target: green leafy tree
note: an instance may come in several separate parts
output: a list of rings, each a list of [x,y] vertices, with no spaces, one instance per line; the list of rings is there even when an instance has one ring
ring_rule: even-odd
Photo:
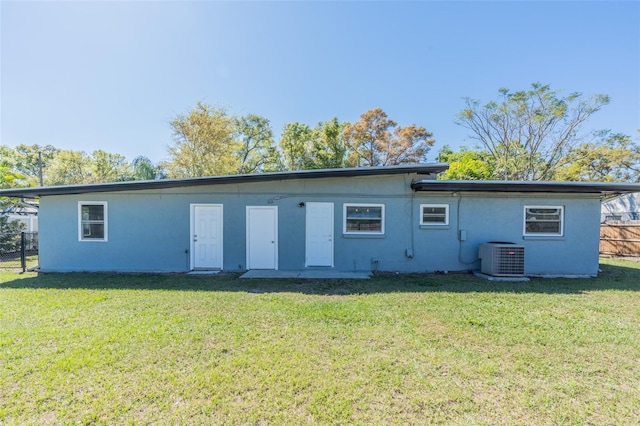
[[[314,129],[314,136],[311,141],[311,150],[310,157],[307,162],[306,168],[315,169],[342,168],[346,166],[348,147],[344,138],[344,129],[348,123],[342,123],[335,117],[330,120],[322,122]]]
[[[14,188],[27,186],[26,177],[12,170],[8,166],[0,165],[0,188]]]
[[[48,167],[61,150],[51,145],[46,145],[42,146],[37,144],[29,145],[21,144],[15,147],[16,155],[16,170],[27,177],[31,183],[35,185],[39,183],[40,169],[40,160],[43,172],[45,174]]]
[[[489,160],[492,167],[492,179],[511,180],[528,180],[526,179],[515,179],[513,177],[522,176],[522,171],[532,167],[540,169],[544,167],[543,161],[540,154],[531,155],[527,150],[526,147],[517,141],[512,141],[502,144],[498,144],[495,148],[494,155],[490,156]],[[563,161],[566,161],[566,156]]]
[[[267,151],[267,155],[265,163],[262,169],[262,172],[278,172],[287,170],[283,162],[281,153],[276,146],[271,146]]]
[[[0,252],[12,252],[20,249],[21,239],[19,234],[26,229],[26,224],[16,220],[11,220],[6,216],[0,216]]]
[[[280,149],[282,153],[283,161],[286,170],[301,170],[306,169],[310,159],[310,150],[315,138],[315,133],[307,124],[296,122],[292,122],[286,124],[282,132],[279,144]]]
[[[417,163],[423,162],[430,148],[436,142],[432,138],[432,134],[423,127],[419,127],[413,124],[406,127],[399,127],[395,121],[388,118],[387,114],[381,108],[375,108],[362,114],[358,122],[346,125],[343,133],[345,141],[350,150],[349,165],[366,166],[382,166]]]
[[[314,128],[299,122],[288,123],[283,130],[279,145],[282,152],[286,169],[291,170],[338,168],[345,167],[348,148],[345,142],[343,133],[346,123],[341,123],[335,117],[330,120],[321,122]]]
[[[466,98],[464,110],[459,114],[457,123],[471,131],[470,137],[479,142],[480,146],[490,154],[495,174],[509,180],[553,180],[558,170],[569,162],[568,154],[583,140],[579,130],[589,117],[610,101],[606,95],[596,95],[585,99],[580,93],[572,93],[563,98],[548,85],[533,83],[531,89],[512,93],[506,88],[499,89],[500,98],[482,105],[478,100]]]
[[[83,151],[61,150],[58,154],[51,162],[48,167],[44,179],[45,185],[53,186],[56,185],[65,185],[84,184],[92,182],[92,161],[90,156]]]
[[[492,178],[492,168],[490,163],[487,158],[488,156],[485,151],[473,151],[463,147],[460,151],[456,152],[452,151],[449,146],[445,145],[439,153],[438,160],[440,162],[449,163],[449,168],[444,172],[439,174],[438,179],[445,180],[487,180]]]
[[[119,154],[108,153],[102,150],[97,150],[92,153],[90,160],[91,165],[90,172],[89,183],[98,183],[113,182],[131,180],[133,177],[133,172],[125,157]]]
[[[29,182],[27,181],[27,177],[15,171],[15,151],[5,146],[0,145],[0,188],[16,188],[29,186]],[[18,203],[17,199],[5,197],[0,197],[0,211]]]
[[[273,162],[277,163],[278,152],[274,142],[273,135],[269,120],[255,114],[251,114],[233,119],[234,131],[236,139],[236,149],[235,154],[239,162],[237,170],[238,174],[248,174],[269,171],[277,167]]]
[[[239,170],[240,162],[236,154],[238,150],[234,135],[233,119],[228,115],[226,110],[221,108],[214,108],[199,101],[195,108],[184,115],[179,115],[171,121],[170,125],[172,129],[174,142],[169,148],[170,160],[165,163],[168,175],[174,178],[179,178],[235,174]]]
[[[13,169],[15,170],[17,162],[17,155],[16,151],[4,145],[0,145],[0,167],[7,169]]]
[[[134,180],[155,180],[162,179],[166,178],[166,172],[161,164],[159,165],[154,165],[152,161],[148,157],[142,156],[138,156],[132,161],[131,166],[132,171]]]
[[[43,146],[37,145],[19,145],[14,149],[0,145],[0,187],[6,188],[38,185],[40,170],[39,159],[41,155],[45,184],[50,185],[64,185],[113,182],[131,180],[149,180],[166,178],[166,171],[161,164],[155,165],[147,157],[141,156],[137,157],[129,164],[123,155],[102,150],[96,150],[90,155],[83,151],[61,150],[50,145]]]
[[[630,136],[618,133],[613,134],[609,131],[603,131],[597,133],[594,141],[584,143],[575,148],[568,156],[567,165],[559,169],[557,176],[559,180],[576,181],[630,182],[640,182],[640,147],[632,141]]]

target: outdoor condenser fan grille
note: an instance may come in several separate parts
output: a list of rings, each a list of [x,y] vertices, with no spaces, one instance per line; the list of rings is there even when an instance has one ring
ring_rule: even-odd
[[[496,243],[480,244],[479,255],[481,262],[481,272],[485,274],[496,276],[524,276],[524,246],[512,244]]]

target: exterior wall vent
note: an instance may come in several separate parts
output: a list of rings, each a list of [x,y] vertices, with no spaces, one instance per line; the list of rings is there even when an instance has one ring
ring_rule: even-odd
[[[479,257],[481,261],[481,272],[488,275],[510,277],[519,277],[524,275],[524,246],[514,244],[512,243],[492,242],[485,244],[481,244],[479,248]]]

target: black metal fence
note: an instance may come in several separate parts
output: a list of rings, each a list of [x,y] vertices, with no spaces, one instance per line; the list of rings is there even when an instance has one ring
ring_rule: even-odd
[[[38,258],[38,232],[22,232],[20,233],[0,233],[0,269],[13,269],[25,271],[28,269],[32,269],[37,267],[39,263]]]

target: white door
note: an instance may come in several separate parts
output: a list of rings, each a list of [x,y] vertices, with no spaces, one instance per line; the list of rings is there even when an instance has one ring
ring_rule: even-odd
[[[247,206],[247,269],[277,269],[277,206]]]
[[[223,242],[222,213],[222,205],[212,205],[203,204],[199,205],[192,205],[192,233],[192,269],[222,269]]]
[[[308,202],[306,205],[306,266],[333,266],[333,241],[334,219],[334,204],[325,202]]]

